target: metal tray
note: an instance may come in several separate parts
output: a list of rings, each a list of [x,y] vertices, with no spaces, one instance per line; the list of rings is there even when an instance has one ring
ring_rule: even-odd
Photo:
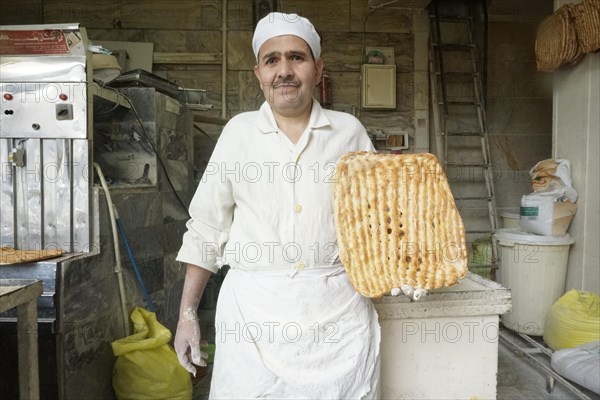
[[[142,69],[137,69],[123,73],[109,83],[108,86],[117,88],[118,87],[153,87],[158,91],[174,98],[179,98],[178,86],[174,83]]]

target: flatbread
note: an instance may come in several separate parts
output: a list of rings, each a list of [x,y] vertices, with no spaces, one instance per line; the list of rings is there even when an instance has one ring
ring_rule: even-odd
[[[18,250],[11,247],[0,247],[0,265],[8,265],[31,262],[53,258],[60,256],[64,253],[62,249],[27,250]]]
[[[453,285],[467,274],[467,250],[463,223],[457,209],[445,175],[436,157],[431,154],[414,154],[400,155],[365,152],[351,152],[342,156],[338,162],[334,187],[335,218],[340,258],[355,289],[366,297],[378,297],[405,285],[428,290]]]
[[[554,13],[543,20],[538,26],[535,43],[536,66],[538,71],[543,72],[550,72],[555,70],[562,66],[574,65],[580,61],[584,54],[580,48],[572,16],[573,12],[573,4],[565,4]]]
[[[600,50],[600,0],[584,0],[572,7],[572,14],[574,18],[574,24],[580,48],[583,53],[590,53]]]

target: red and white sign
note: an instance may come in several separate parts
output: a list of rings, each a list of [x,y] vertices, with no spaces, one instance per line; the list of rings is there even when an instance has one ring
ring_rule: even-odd
[[[0,30],[0,54],[5,55],[44,55],[69,54],[69,47],[63,31],[57,30]]]

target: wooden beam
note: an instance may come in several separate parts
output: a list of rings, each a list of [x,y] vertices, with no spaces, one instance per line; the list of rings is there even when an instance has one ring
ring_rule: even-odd
[[[42,295],[43,285],[40,280],[0,279],[0,312],[17,307],[18,366],[20,399],[40,399],[39,382],[37,312],[37,298]]]
[[[222,60],[223,58],[222,53],[190,53],[186,52],[170,53],[155,52],[153,55],[153,64],[194,64],[199,65],[206,64],[217,65],[222,64]]]

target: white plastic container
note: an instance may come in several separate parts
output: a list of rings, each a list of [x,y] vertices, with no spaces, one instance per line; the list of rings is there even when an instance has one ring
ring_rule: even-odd
[[[546,316],[552,305],[564,292],[569,248],[575,241],[568,235],[561,237],[543,236],[526,233],[516,229],[499,229],[493,238],[499,243],[499,283],[503,286],[512,290],[512,312],[502,315],[501,320],[504,326],[517,332],[532,335],[543,335]]]
[[[506,212],[501,214],[502,221],[502,225],[504,229],[519,229],[519,213],[514,213]]]

